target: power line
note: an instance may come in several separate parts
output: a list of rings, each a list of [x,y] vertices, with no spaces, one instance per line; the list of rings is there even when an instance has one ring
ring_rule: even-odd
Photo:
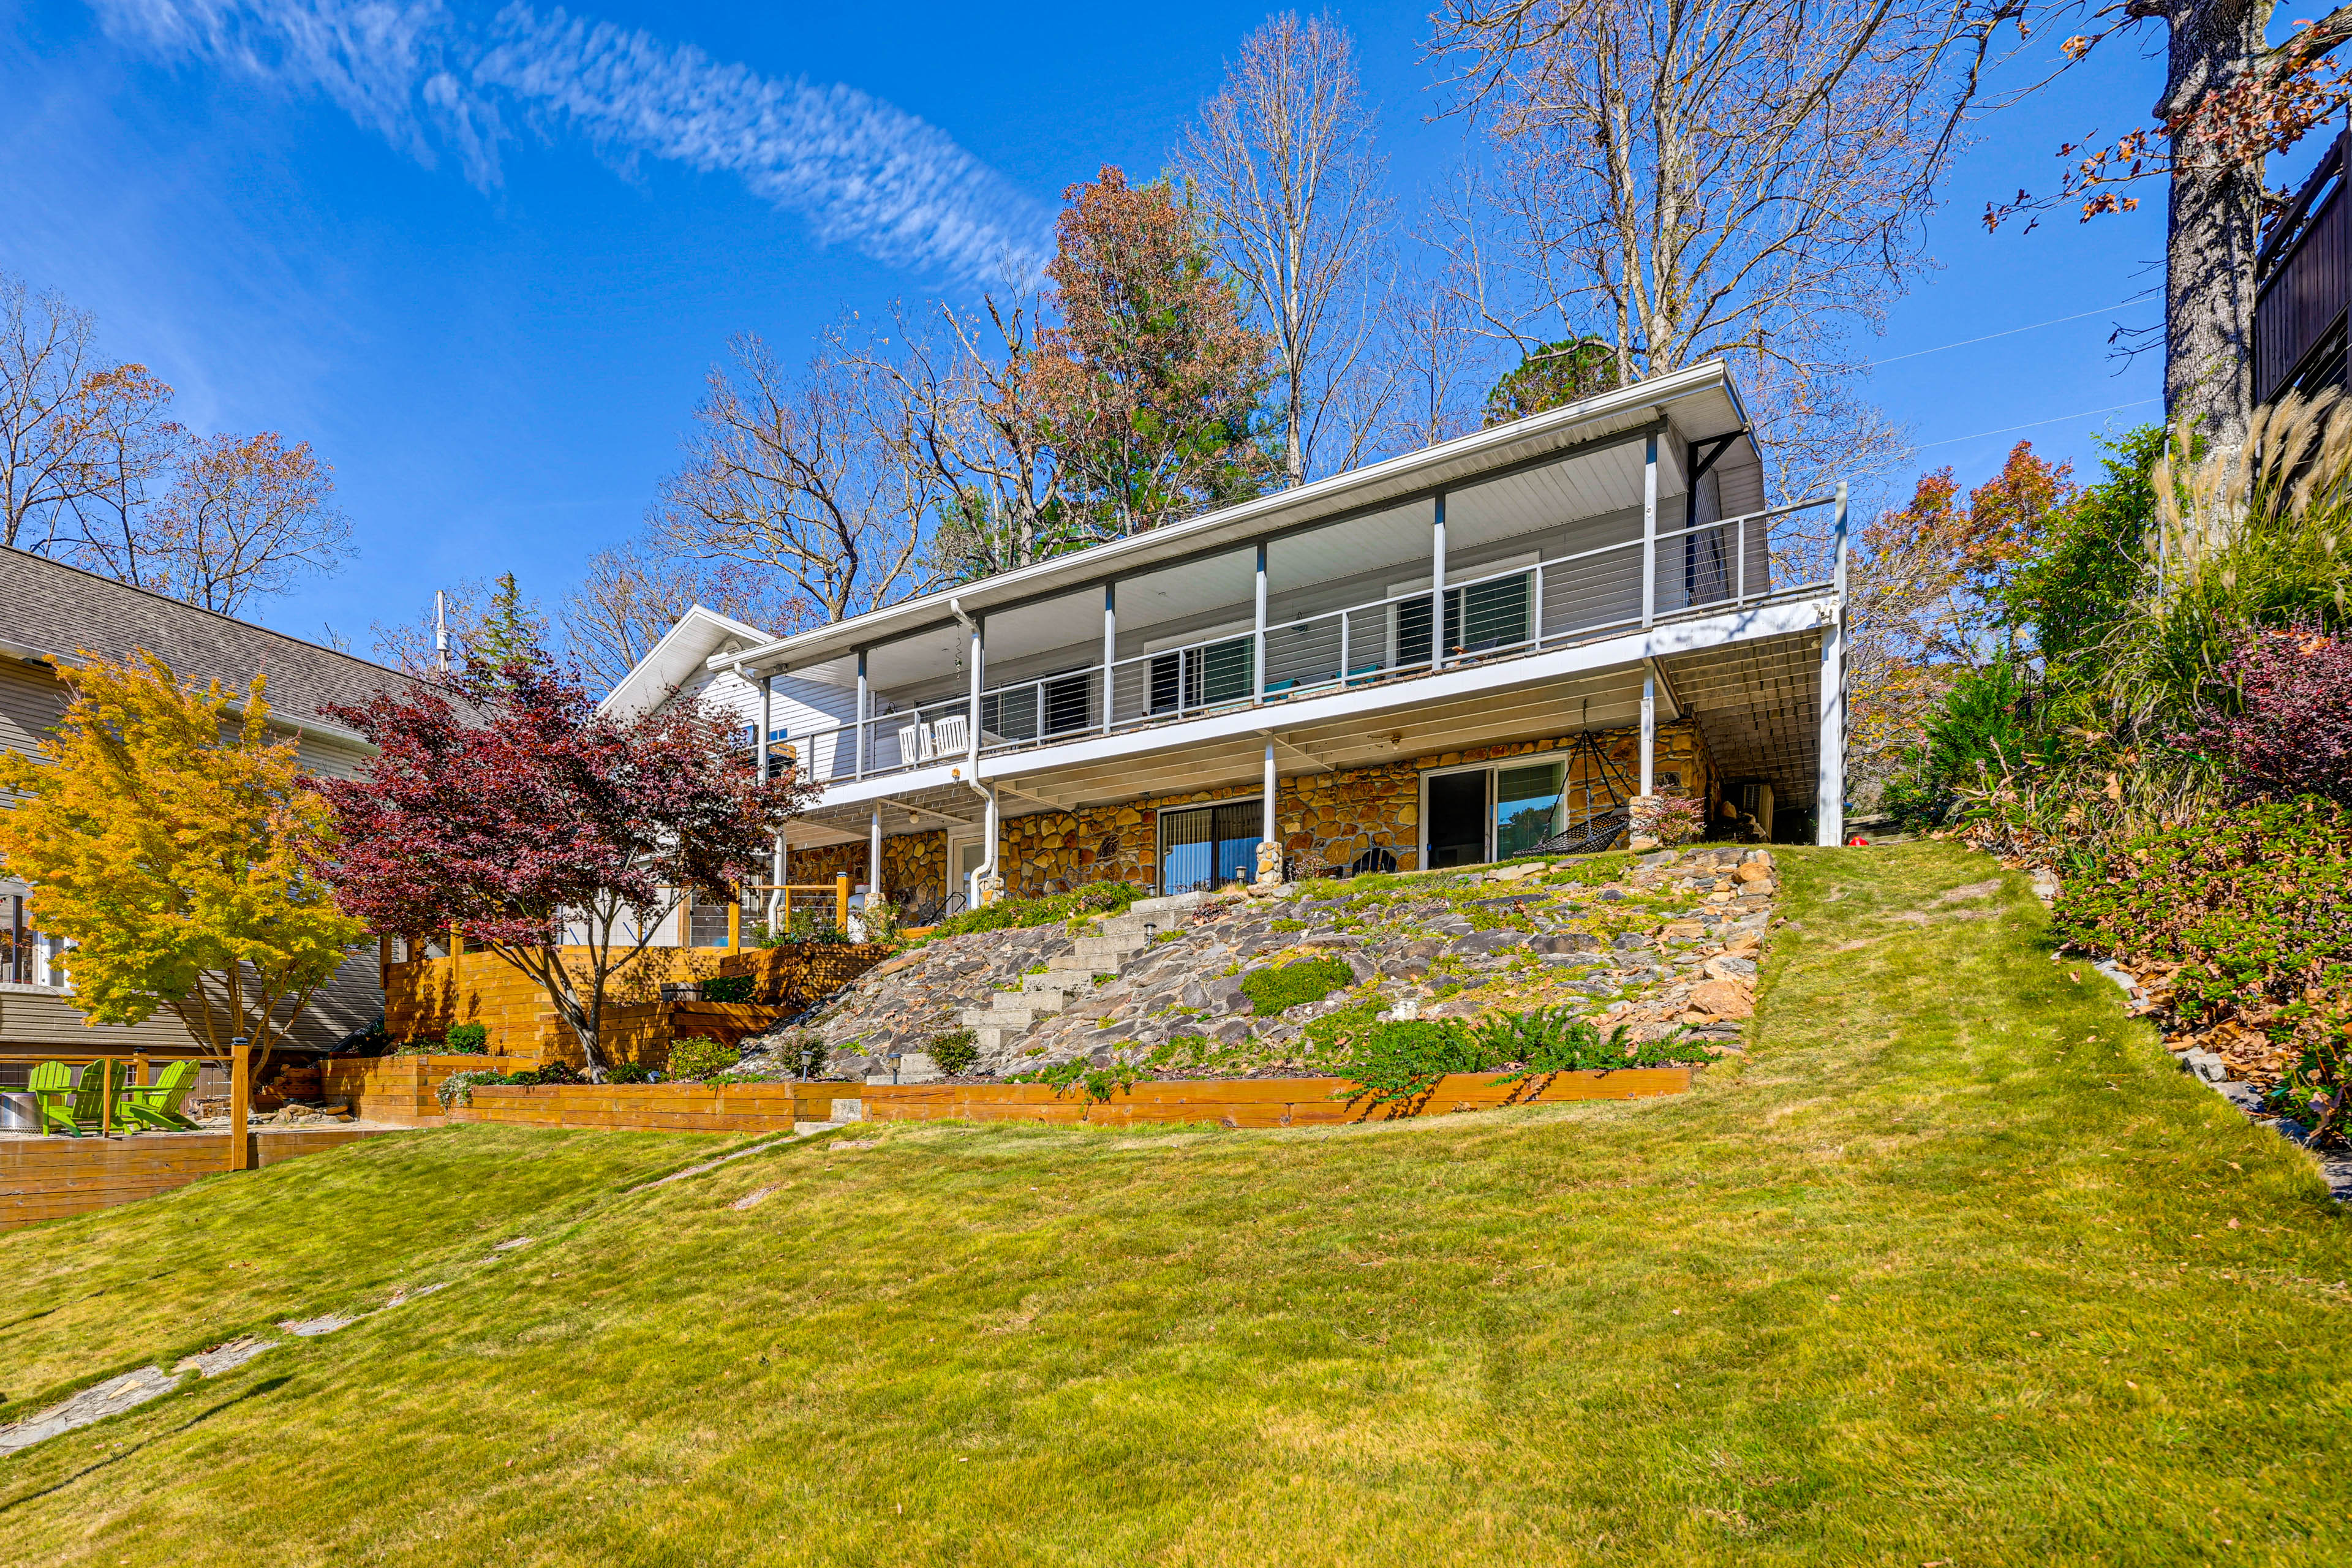
[[[1869,363],[1871,368],[1997,339],[2053,325],[2064,323],[2147,302],[2156,298],[2153,292],[2110,306],[2015,328],[1923,350],[1914,351]]]
[[[2116,412],[2159,401],[2158,397],[2148,397],[2105,408],[2082,412],[1956,437],[1944,438],[1937,441],[1920,444],[1917,449],[1976,439],[2102,414]]]

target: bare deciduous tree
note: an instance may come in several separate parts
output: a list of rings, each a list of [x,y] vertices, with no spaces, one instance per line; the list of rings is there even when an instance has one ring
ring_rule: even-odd
[[[188,432],[166,416],[173,389],[136,363],[111,367],[89,376],[80,417],[85,437],[84,482],[70,506],[75,528],[55,541],[56,552],[76,563],[129,584],[170,592],[163,543],[155,535],[153,510],[186,446]]]
[[[564,643],[592,689],[611,690],[691,608],[698,605],[764,630],[786,621],[788,608],[760,573],[737,562],[705,563],[680,559],[645,541],[635,541],[591,555],[583,583],[565,597],[560,619]]]
[[[192,440],[181,456],[172,489],[155,509],[149,529],[145,584],[205,608],[234,616],[250,598],[283,591],[306,574],[333,572],[351,553],[349,520],[332,504],[332,470],[302,441],[289,447],[273,432],[248,437],[220,435]]]
[[[1374,271],[1389,206],[1382,194],[1385,162],[1373,152],[1374,118],[1362,98],[1349,34],[1331,19],[1286,12],[1271,17],[1244,40],[1240,55],[1187,135],[1180,164],[1213,227],[1223,264],[1273,337],[1280,391],[1286,482],[1296,487],[1319,468],[1345,469],[1360,458],[1391,381],[1381,377],[1376,389],[1352,384],[1381,366],[1368,363],[1381,315]],[[1328,464],[1317,461],[1327,434],[1338,437],[1343,449]]]
[[[2022,9],[2022,0],[1450,0],[1437,18],[1436,48],[1454,65],[1463,100],[1490,128],[1496,168],[1486,193],[1507,227],[1499,257],[1455,248],[1456,262],[1475,261],[1481,327],[1521,345],[1591,331],[1617,345],[1620,384],[1718,355],[1733,360],[1776,420],[1769,429],[1784,491],[1808,489],[1830,468],[1872,462],[1899,446],[1884,422],[1853,395],[1845,341],[1855,329],[1873,327],[1921,264],[1919,227],[1987,63]],[[1498,258],[1512,276],[1500,287],[1493,275]]]
[[[797,381],[782,371],[757,335],[744,334],[732,341],[730,365],[712,368],[683,468],[664,483],[648,521],[664,548],[681,558],[709,563],[730,562],[781,574],[793,590],[785,623],[770,628],[780,633],[847,618],[901,595],[919,575],[922,521],[933,500],[925,472],[898,459],[895,404],[880,398],[858,368],[821,353]]]
[[[1395,377],[1395,395],[1384,409],[1378,446],[1387,452],[1411,451],[1460,436],[1478,426],[1478,399],[1490,357],[1474,327],[1472,304],[1459,280],[1441,273],[1436,278],[1402,279],[1384,300],[1383,350]]]
[[[887,408],[898,460],[927,474],[935,510],[925,557],[930,581],[968,581],[1043,560],[1068,543],[1061,500],[1061,470],[1050,435],[1032,409],[1026,385],[1036,344],[1039,302],[1034,288],[1008,269],[999,290],[967,310],[937,303],[936,321],[913,319],[903,306],[891,312],[895,334],[852,343],[846,331],[835,333],[834,348],[877,391],[877,407]]]
[[[0,272],[0,545],[41,552],[71,531],[73,508],[104,480],[99,413],[106,402],[97,381],[114,367],[103,363],[96,345],[96,319],[53,292],[35,295],[22,278]]]
[[[332,503],[332,472],[303,442],[289,447],[276,435],[194,437],[168,416],[173,390],[142,364],[108,363],[97,350],[95,319],[55,294],[33,295],[20,278],[0,273],[0,543],[37,552],[226,614],[236,614],[255,596],[282,592],[305,574],[332,572],[351,554],[350,524]]]

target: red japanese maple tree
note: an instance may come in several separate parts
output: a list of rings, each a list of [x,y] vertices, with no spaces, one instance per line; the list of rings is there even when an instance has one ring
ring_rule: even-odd
[[[689,889],[724,889],[761,874],[774,835],[816,792],[793,773],[761,782],[738,746],[739,721],[688,702],[627,719],[602,713],[581,682],[536,654],[472,666],[445,691],[429,686],[326,710],[359,730],[380,749],[359,778],[320,784],[333,808],[341,840],[324,869],[343,907],[377,931],[415,935],[456,929],[536,980],[581,1041],[593,1077],[603,1078],[600,1031],[611,978],[648,945]]]

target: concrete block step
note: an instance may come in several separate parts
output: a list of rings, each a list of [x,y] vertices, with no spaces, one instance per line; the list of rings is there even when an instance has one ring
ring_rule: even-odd
[[[960,1012],[958,1016],[960,1025],[976,1029],[986,1027],[1010,1028],[1024,1031],[1034,1026],[1037,1018],[1055,1014],[1061,1009],[995,1008],[969,1008]]]
[[[1061,997],[1066,1005],[1068,998],[1091,988],[1091,977],[1088,973],[1050,970],[1043,973],[1034,973],[1024,976],[1023,990],[1025,994]]]
[[[1126,957],[1142,949],[1145,943],[1140,934],[1131,939],[1117,937],[1090,937],[1078,939],[1074,945],[1078,957],[1091,963],[1106,965],[1113,973]]]
[[[1016,1026],[994,1025],[974,1026],[974,1043],[982,1053],[992,1053],[1007,1049],[1028,1037],[1031,1028],[1025,1025]]]
[[[1195,890],[1183,893],[1141,900],[1129,906],[1125,918],[1157,916],[1189,910],[1198,907],[1209,897],[1204,891]]]

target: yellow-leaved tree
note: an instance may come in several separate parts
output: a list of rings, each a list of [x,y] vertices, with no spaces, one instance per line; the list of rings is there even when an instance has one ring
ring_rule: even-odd
[[[299,778],[294,742],[270,738],[261,677],[254,679],[237,719],[233,697],[216,682],[203,690],[184,689],[163,660],[142,650],[120,665],[89,654],[64,674],[74,699],[37,758],[0,752],[0,784],[22,797],[0,815],[0,853],[10,874],[30,885],[38,927],[75,944],[66,960],[77,1004],[90,1023],[137,1024],[161,1009],[175,1014],[207,1051],[225,1056],[236,1037],[249,1041],[257,1072],[324,983],[364,935],[363,924],[342,911],[311,868],[333,840],[327,804]]]

